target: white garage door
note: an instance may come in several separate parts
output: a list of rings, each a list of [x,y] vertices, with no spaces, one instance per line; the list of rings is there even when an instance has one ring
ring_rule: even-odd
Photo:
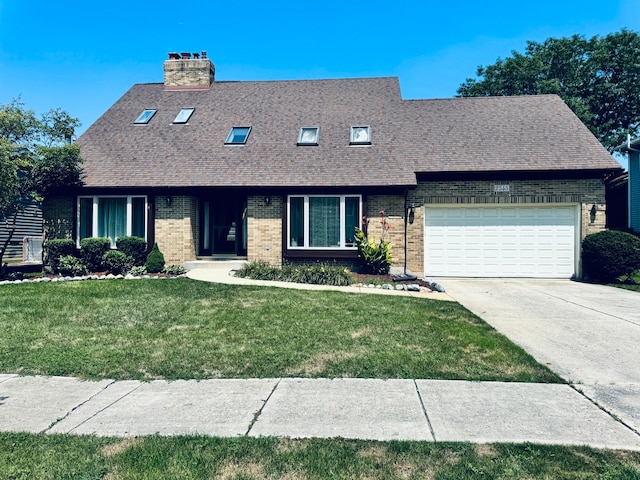
[[[520,207],[503,206],[499,207],[425,207],[425,274],[435,276],[569,278],[575,273],[577,206],[536,206]]]

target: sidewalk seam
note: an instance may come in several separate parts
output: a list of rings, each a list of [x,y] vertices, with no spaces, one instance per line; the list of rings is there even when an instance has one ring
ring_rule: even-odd
[[[591,398],[581,390],[580,390],[578,386],[573,384],[569,384],[570,387],[580,395],[591,403],[603,412],[609,416],[615,421],[619,423],[628,429],[633,433],[638,436],[640,436],[640,431],[636,429],[624,421],[624,420],[614,413],[610,411],[604,406],[599,403],[595,400]]]
[[[118,380],[114,380],[108,384],[102,389],[70,410],[62,417],[53,422],[44,430],[40,433],[45,433],[59,423],[71,415],[76,410],[89,402],[112,386],[116,384]],[[136,387],[96,412],[79,423],[69,430],[70,433],[77,428],[112,406],[135,391],[143,385],[141,381]]]
[[[415,379],[413,381],[422,411],[424,415],[430,432],[434,442],[437,442],[436,436],[425,405],[421,394],[419,388]]]
[[[264,400],[262,405],[258,411],[254,415],[249,425],[247,430],[243,436],[248,437],[253,427],[257,422],[267,404],[279,385],[283,378],[279,378],[271,391],[265,400]]]

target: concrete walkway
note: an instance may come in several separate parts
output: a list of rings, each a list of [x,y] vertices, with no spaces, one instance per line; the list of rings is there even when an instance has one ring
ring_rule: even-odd
[[[463,441],[480,443],[497,442],[524,442],[577,445],[640,451],[640,416],[609,414],[571,385],[451,381],[411,379],[310,379],[288,378],[264,379],[231,379],[145,382],[104,380],[95,382],[65,377],[26,377],[0,373],[0,430],[42,433],[64,433],[118,436],[196,434],[227,437],[246,436],[318,437],[329,438],[337,437],[380,440]],[[328,288],[247,280],[229,276],[227,266],[189,271],[190,278],[224,283],[277,285],[286,288]],[[356,287],[336,287],[341,291],[434,298],[450,300],[450,295],[439,293],[400,292]],[[611,396],[609,404],[622,403],[621,411],[629,411],[625,397],[602,385],[589,385],[588,388],[602,388],[601,397]]]
[[[565,280],[519,279],[451,279],[440,281],[446,286],[448,294],[529,353],[539,362],[546,365],[606,411],[640,432],[640,356],[637,349],[640,344],[640,293],[607,286],[588,284]]]
[[[65,377],[24,377],[0,374],[0,429],[4,431],[24,431],[36,433],[63,433],[120,436],[199,434],[224,437],[259,436],[342,438],[389,440],[496,442],[529,442],[549,444],[588,445],[594,447],[640,451],[640,436],[606,413],[568,385],[424,380],[332,379],[270,379],[136,382],[107,380],[92,382]]]

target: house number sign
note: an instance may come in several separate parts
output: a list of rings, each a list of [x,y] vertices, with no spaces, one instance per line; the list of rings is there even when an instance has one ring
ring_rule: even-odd
[[[510,191],[510,185],[508,184],[495,184],[494,187],[494,192],[495,194],[500,193],[509,193]]]

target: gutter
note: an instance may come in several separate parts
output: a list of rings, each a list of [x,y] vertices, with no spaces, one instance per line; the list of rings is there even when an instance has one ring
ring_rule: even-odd
[[[616,148],[616,150],[620,150],[626,152],[632,151],[635,152],[640,152],[640,149],[636,148],[634,148],[636,145],[640,147],[640,138],[637,138],[633,141],[631,141],[631,136],[629,133],[627,136],[627,141]]]

